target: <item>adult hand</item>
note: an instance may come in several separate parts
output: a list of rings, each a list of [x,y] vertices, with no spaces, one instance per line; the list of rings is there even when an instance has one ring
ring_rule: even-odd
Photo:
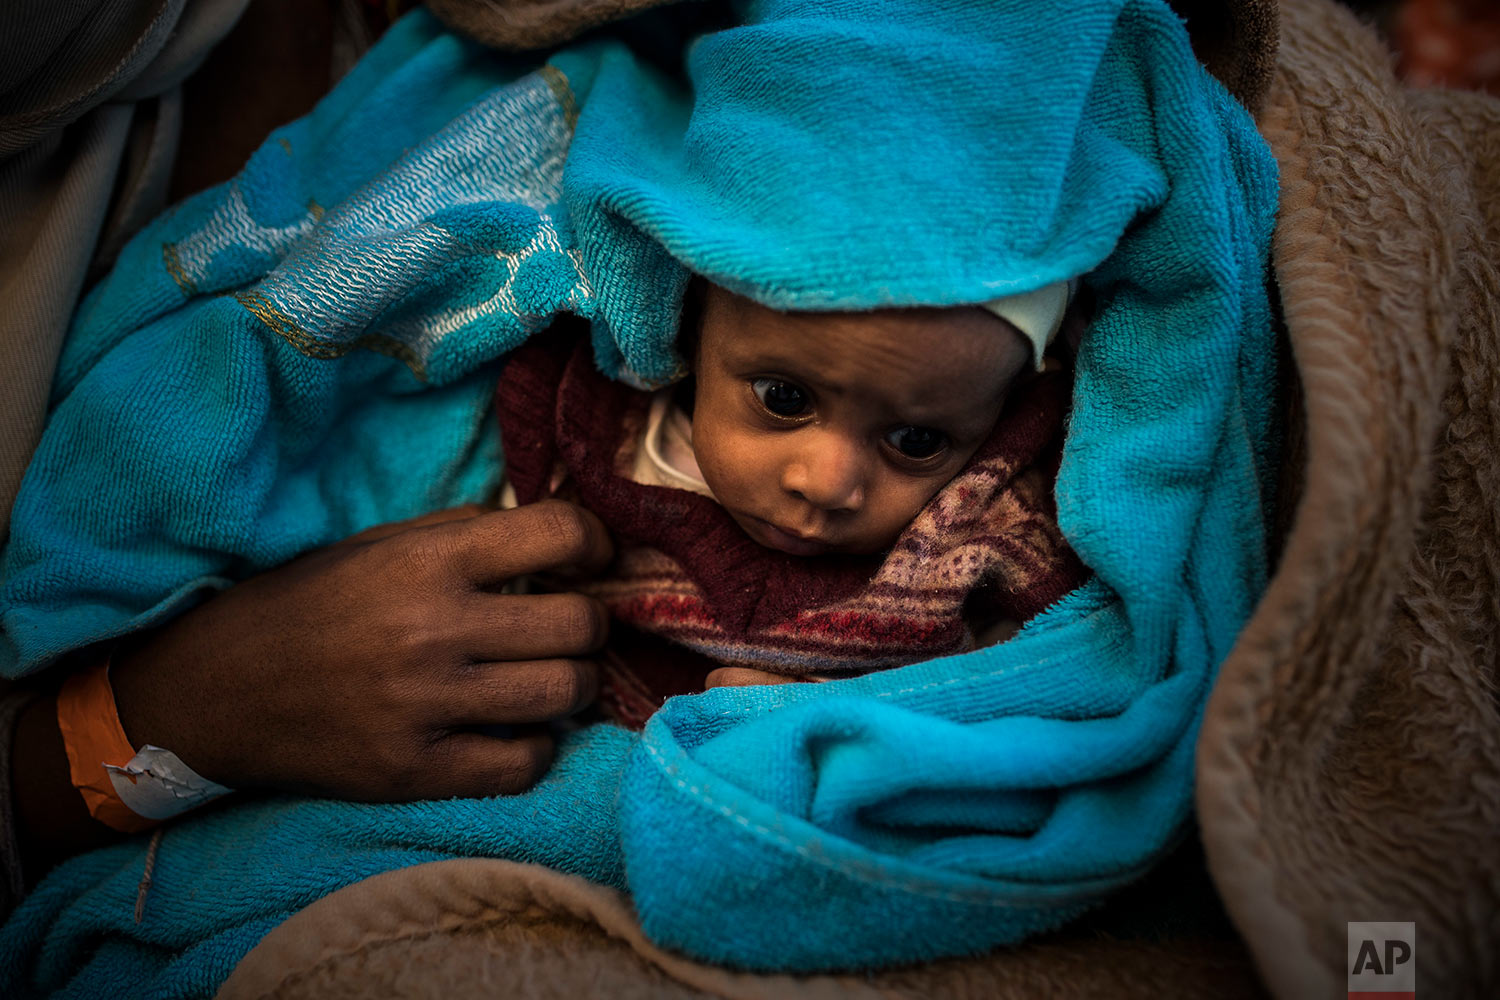
[[[355,800],[388,801],[514,793],[533,785],[551,763],[552,741],[545,724],[590,704],[598,690],[596,668],[581,657],[599,648],[606,636],[608,615],[599,601],[576,594],[513,595],[498,592],[510,578],[539,572],[598,571],[613,555],[607,532],[595,517],[577,506],[550,501],[503,512],[462,508],[375,528],[236,585],[117,655],[110,671],[121,722],[132,744],[152,743],[170,749],[202,775],[233,788],[266,787]],[[495,725],[518,727],[505,739],[482,730]]]

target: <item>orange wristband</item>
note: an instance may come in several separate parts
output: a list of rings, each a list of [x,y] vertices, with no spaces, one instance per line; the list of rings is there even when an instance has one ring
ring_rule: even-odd
[[[151,829],[159,825],[161,821],[140,816],[129,808],[115,790],[105,765],[125,766],[136,754],[121,726],[108,674],[109,662],[107,658],[97,666],[75,673],[64,682],[57,696],[57,719],[69,763],[72,782],[81,794],[92,818],[120,832],[133,833]]]

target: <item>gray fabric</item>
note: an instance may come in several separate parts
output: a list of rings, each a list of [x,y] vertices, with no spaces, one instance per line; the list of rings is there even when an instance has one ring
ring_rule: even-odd
[[[0,370],[8,378],[0,398],[0,540],[7,532],[10,510],[25,468],[41,432],[53,370],[67,324],[89,274],[105,267],[131,233],[162,209],[176,151],[179,116],[178,87],[237,20],[249,0],[6,0],[0,3],[0,277]]]
[[[0,697],[0,922],[4,921],[25,894],[25,882],[19,844],[19,833],[13,809],[12,767],[12,747],[16,724],[21,714],[37,696],[33,690],[19,690]]]
[[[23,471],[40,436],[51,379],[61,341],[99,234],[132,115],[129,105],[109,105],[0,163],[0,367],[9,383],[0,401],[0,523],[8,526],[9,514]]]

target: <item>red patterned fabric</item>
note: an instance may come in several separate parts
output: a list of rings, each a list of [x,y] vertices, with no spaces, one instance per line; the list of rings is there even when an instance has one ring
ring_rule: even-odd
[[[989,440],[883,555],[796,557],[764,548],[749,538],[714,500],[687,491],[635,483],[627,477],[643,434],[650,396],[603,377],[595,368],[586,337],[555,332],[535,339],[511,356],[497,390],[497,403],[510,480],[522,505],[555,495],[575,500],[599,515],[616,537],[618,556],[608,575],[579,588],[604,600],[617,624],[606,661],[606,703],[622,722],[639,725],[668,695],[700,690],[704,674],[718,664],[746,666],[792,676],[852,675],[974,649],[973,622],[1028,619],[1080,584],[1087,572],[1058,532],[1052,495],[1069,386],[1066,374],[1051,371],[1019,385]]]

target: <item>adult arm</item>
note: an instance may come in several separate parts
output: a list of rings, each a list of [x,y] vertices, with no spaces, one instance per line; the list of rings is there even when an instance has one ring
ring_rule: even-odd
[[[121,645],[112,660],[111,679],[121,723],[132,745],[150,743],[170,749],[202,776],[234,788],[267,788],[364,801],[392,801],[515,793],[535,783],[550,764],[553,743],[546,724],[590,703],[598,689],[596,669],[582,657],[600,647],[607,633],[607,613],[597,601],[576,594],[514,595],[499,592],[505,581],[530,573],[598,570],[612,557],[611,541],[597,518],[570,504],[549,502],[507,511],[462,508],[368,531],[239,584],[156,631]],[[15,821],[29,875],[119,836],[89,817],[70,779],[50,693],[23,710],[12,746]]]

